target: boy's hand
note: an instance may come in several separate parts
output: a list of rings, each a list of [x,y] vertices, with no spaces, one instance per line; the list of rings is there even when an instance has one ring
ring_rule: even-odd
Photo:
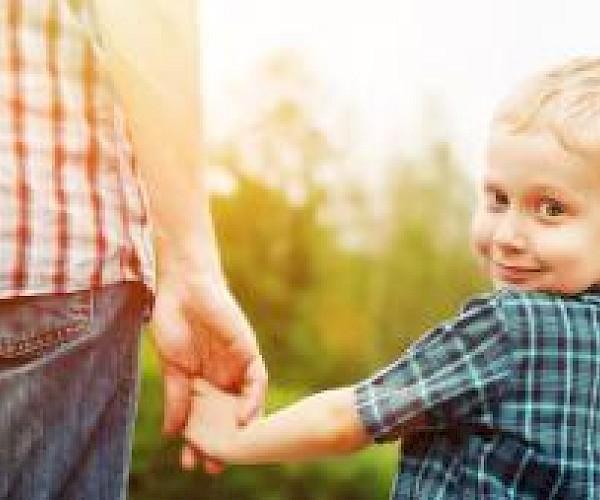
[[[231,459],[231,453],[235,446],[236,438],[240,429],[238,416],[242,402],[240,397],[220,390],[203,379],[194,379],[193,384],[193,395],[191,412],[183,436],[196,448],[206,455],[226,462]]]
[[[161,361],[165,390],[165,404],[164,431],[172,435],[179,434],[184,429],[190,412],[192,380],[197,377],[201,377],[220,387],[240,394],[240,403],[236,416],[241,423],[248,422],[259,413],[266,389],[266,370],[258,349],[254,333],[241,310],[229,292],[222,279],[210,279],[189,270],[186,274],[174,272],[171,264],[171,278],[160,280],[155,306],[153,336]],[[223,467],[205,455],[191,453],[193,449],[183,446],[182,461],[184,468],[192,469],[201,457],[208,472],[219,472]]]

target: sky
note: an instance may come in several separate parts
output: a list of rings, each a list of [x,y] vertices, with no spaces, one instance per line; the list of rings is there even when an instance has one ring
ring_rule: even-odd
[[[231,0],[204,0],[200,20],[203,32],[203,80],[208,135],[225,135],[235,124],[236,100],[231,98],[231,91],[256,71],[271,54],[288,49],[298,52],[335,98],[348,104],[355,112],[360,125],[360,137],[355,146],[359,172],[378,175],[381,171],[385,157],[393,152],[409,153],[419,145],[425,135],[445,134],[452,140],[459,160],[472,173],[482,161],[488,123],[495,104],[523,77],[569,57],[600,54],[599,5],[593,0]],[[435,96],[444,118],[439,124],[423,123],[423,104],[427,96]]]

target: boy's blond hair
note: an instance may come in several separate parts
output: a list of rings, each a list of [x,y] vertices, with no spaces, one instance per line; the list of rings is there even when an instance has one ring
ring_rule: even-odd
[[[514,93],[501,103],[493,118],[492,127],[498,126],[512,133],[547,132],[553,134],[566,151],[596,160],[600,160],[600,58],[576,58],[534,76],[519,85]]]

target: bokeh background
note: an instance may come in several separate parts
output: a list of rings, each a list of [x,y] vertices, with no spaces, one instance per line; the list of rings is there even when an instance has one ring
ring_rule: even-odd
[[[456,0],[452,2],[420,0],[203,0],[201,8],[203,88],[207,152],[207,177],[213,193],[213,213],[224,265],[232,288],[256,330],[270,373],[269,410],[317,390],[357,381],[400,355],[413,339],[458,308],[467,297],[488,287],[468,249],[468,227],[477,169],[482,162],[488,121],[495,103],[523,76],[571,56],[600,54],[594,0]],[[386,498],[398,459],[397,445],[380,446],[350,457],[324,460],[313,464],[230,468],[218,477],[180,471],[178,464],[179,442],[161,437],[162,388],[156,359],[147,337],[143,346],[143,374],[129,495],[133,500],[188,499],[223,500],[373,500]]]

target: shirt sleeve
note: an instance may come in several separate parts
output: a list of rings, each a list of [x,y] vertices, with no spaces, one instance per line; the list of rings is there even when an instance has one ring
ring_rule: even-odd
[[[491,400],[500,396],[509,384],[514,364],[512,342],[497,311],[494,301],[490,299],[471,303],[458,317],[431,330],[409,349],[404,356],[366,380],[355,385],[356,404],[359,414],[367,430],[377,442],[387,441],[422,427],[442,428],[458,422],[475,409],[485,411],[483,407]]]

